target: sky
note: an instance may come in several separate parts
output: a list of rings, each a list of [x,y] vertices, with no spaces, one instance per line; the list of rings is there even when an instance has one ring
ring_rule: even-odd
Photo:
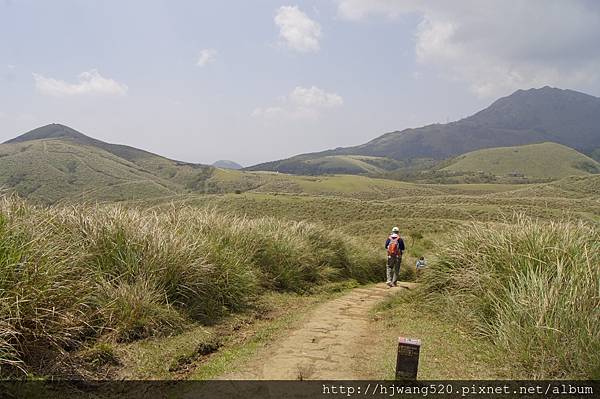
[[[166,0],[0,0],[0,138],[1,142],[48,123],[62,123],[100,140],[138,147],[177,160],[209,164],[220,159],[231,159],[246,166],[302,153],[360,144],[389,131],[457,120],[470,115],[518,89],[546,86],[569,88],[600,97],[600,0],[319,0],[307,1],[237,0],[202,1]]]

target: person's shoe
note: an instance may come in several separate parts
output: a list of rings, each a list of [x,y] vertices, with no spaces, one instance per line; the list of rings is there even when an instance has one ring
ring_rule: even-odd
[[[393,285],[395,287],[397,287],[397,282],[394,282]]]
[[[390,282],[385,283],[389,286],[388,287],[392,288],[390,287],[392,287],[392,283]]]

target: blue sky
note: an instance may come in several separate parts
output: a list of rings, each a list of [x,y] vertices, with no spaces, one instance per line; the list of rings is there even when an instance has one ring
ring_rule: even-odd
[[[4,0],[0,5],[0,140],[5,140],[52,121],[65,124],[101,140],[132,145],[176,159],[209,164],[218,159],[232,159],[246,165],[329,148],[360,144],[388,131],[459,119],[475,112],[516,89],[551,85],[600,95],[600,6],[594,1],[529,0],[486,1],[460,0],[453,2],[407,0],[233,1],[168,1]]]

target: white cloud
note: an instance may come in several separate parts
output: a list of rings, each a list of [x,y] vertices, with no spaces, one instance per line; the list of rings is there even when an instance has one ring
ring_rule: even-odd
[[[112,79],[103,77],[95,68],[89,71],[80,73],[77,78],[77,83],[70,83],[52,78],[45,77],[36,73],[33,74],[37,90],[43,94],[60,97],[90,94],[115,95],[125,95],[128,90],[127,86]]]
[[[314,119],[318,118],[320,110],[328,108],[340,107],[343,103],[343,98],[339,95],[335,93],[329,93],[315,86],[308,88],[297,86],[289,95],[282,98],[279,105],[262,108],[257,108],[252,112],[251,116],[256,118],[273,119]]]
[[[297,87],[291,92],[289,98],[295,105],[306,107],[333,107],[343,105],[343,100],[340,95],[333,93],[328,93],[321,89],[314,86],[310,87],[311,88]]]
[[[259,108],[254,109],[252,113],[251,114],[252,117],[271,117],[280,115],[286,111],[283,108],[274,106],[273,107]]]
[[[473,92],[484,97],[504,94],[515,89],[550,85],[564,87],[584,87],[600,81],[600,3],[583,0],[561,1],[535,0],[522,1],[518,0],[489,1],[465,0],[444,1],[427,0],[337,0],[339,16],[349,20],[357,20],[371,16],[393,18],[406,14],[420,15],[421,21],[415,33],[415,54],[420,65],[430,67],[451,78],[466,81]]]
[[[280,36],[283,40],[283,43],[289,48],[299,52],[305,52],[318,51],[320,47],[319,42],[321,35],[321,28],[319,24],[311,19],[296,6],[281,6],[278,10],[274,18],[274,22],[280,29]]]
[[[202,49],[200,53],[197,63],[198,66],[203,67],[210,63],[214,62],[216,60],[217,52],[215,49]]]

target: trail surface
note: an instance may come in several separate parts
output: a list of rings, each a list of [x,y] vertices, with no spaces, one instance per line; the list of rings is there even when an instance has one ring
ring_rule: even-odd
[[[369,311],[375,304],[405,288],[410,288],[414,285],[407,283],[399,283],[399,287],[390,289],[384,284],[363,288],[358,288],[343,296],[320,305],[315,309],[311,313],[299,327],[290,331],[285,337],[272,343],[261,353],[244,365],[241,371],[220,376],[224,379],[248,379],[287,380],[310,379],[360,379],[366,377],[364,367],[361,363],[373,348],[374,343],[370,334],[370,320]]]

